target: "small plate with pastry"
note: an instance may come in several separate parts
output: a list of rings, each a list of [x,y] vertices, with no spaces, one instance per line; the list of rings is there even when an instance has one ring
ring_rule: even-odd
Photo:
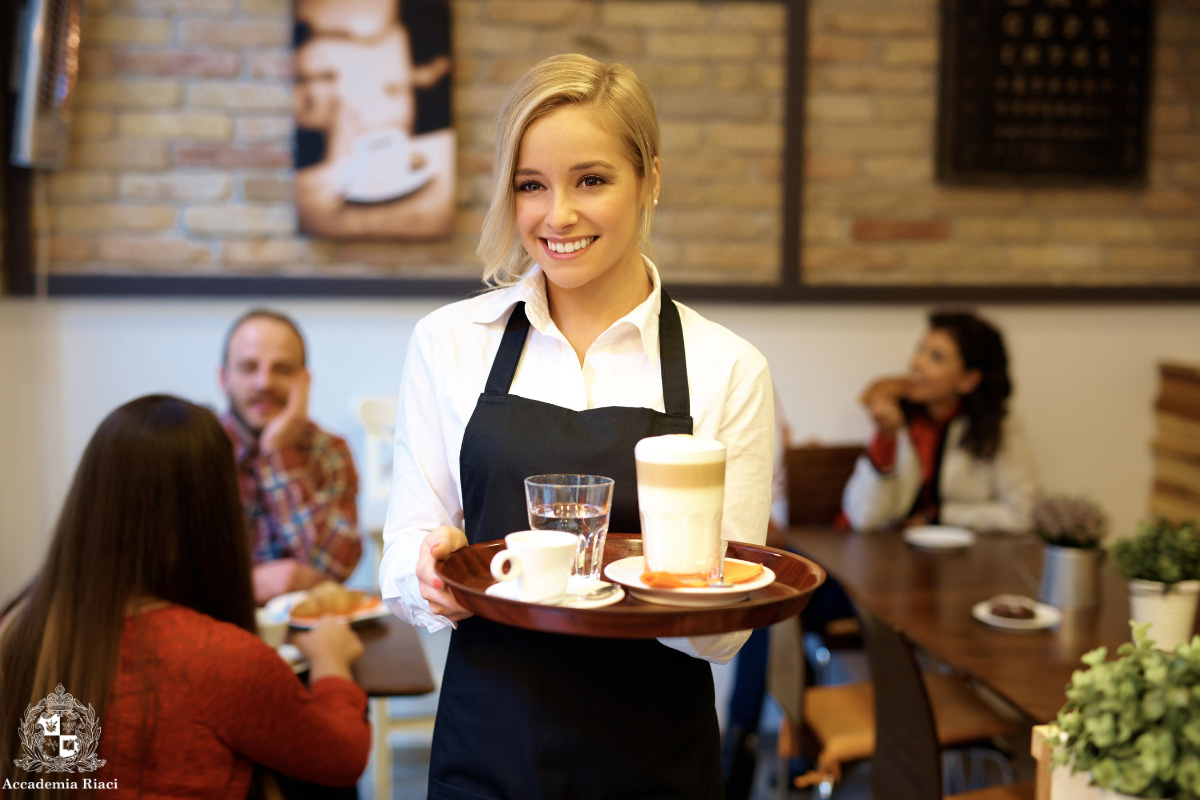
[[[1054,627],[1061,622],[1061,612],[1055,607],[1037,602],[1029,597],[1012,594],[1002,594],[976,604],[972,609],[972,615],[979,621],[990,626],[1011,631],[1034,631]]]
[[[644,557],[639,555],[612,562],[605,567],[604,576],[628,589],[636,598],[649,603],[699,608],[724,606],[743,601],[754,591],[769,585],[775,580],[775,572],[759,563],[730,558],[725,559],[725,580],[731,585],[716,587],[703,580],[684,580],[670,573],[649,571],[645,565]]]
[[[265,606],[268,612],[286,614],[289,625],[296,628],[312,628],[324,617],[333,617],[347,620],[351,625],[383,617],[389,613],[379,596],[360,590],[351,589],[333,581],[324,581],[310,590],[288,593],[272,599]]]

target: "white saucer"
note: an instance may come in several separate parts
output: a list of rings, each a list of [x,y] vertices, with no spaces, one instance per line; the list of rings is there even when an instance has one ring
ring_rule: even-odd
[[[427,162],[403,174],[378,174],[356,179],[347,186],[344,196],[347,202],[362,204],[370,204],[394,201],[414,192],[422,187],[432,179],[435,173],[434,164]]]
[[[990,609],[995,598],[976,603],[972,608],[972,614],[975,619],[990,626],[1011,631],[1037,631],[1057,626],[1061,620],[1061,612],[1055,607],[1041,603],[1033,603],[1035,615],[1032,619],[1019,619],[999,616],[992,613]]]
[[[918,548],[939,550],[948,549],[957,549],[969,547],[975,544],[976,535],[973,531],[961,527],[941,525],[926,525],[912,527],[905,530],[902,537],[906,542]]]
[[[615,561],[606,566],[604,573],[610,579],[627,587],[634,596],[646,602],[667,605],[689,607],[719,607],[739,602],[747,598],[751,592],[769,585],[776,579],[773,571],[764,566],[762,574],[752,580],[726,588],[701,587],[695,588],[659,588],[647,586],[641,579],[644,568],[644,556],[634,556]],[[728,562],[749,564],[756,563],[729,558]]]
[[[579,609],[599,608],[620,602],[626,596],[624,591],[619,585],[613,593],[596,600],[568,599],[558,602],[545,604],[556,607]],[[572,576],[568,579],[567,593],[571,595],[584,595],[609,584],[604,581],[591,579],[580,576]],[[485,594],[510,600],[521,600],[517,595],[517,582],[513,580],[494,583],[485,589]]]

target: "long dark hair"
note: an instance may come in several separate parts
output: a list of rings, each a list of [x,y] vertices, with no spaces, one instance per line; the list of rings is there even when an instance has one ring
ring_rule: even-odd
[[[1012,385],[1008,372],[1008,357],[1002,335],[992,324],[968,311],[937,310],[929,314],[929,330],[943,331],[955,341],[966,370],[979,370],[982,378],[975,390],[961,398],[961,414],[967,418],[967,425],[960,444],[977,458],[992,459],[1001,445],[1003,419],[1007,413],[1007,401],[1012,393]]]
[[[13,760],[22,756],[17,730],[28,708],[53,692],[59,684],[104,720],[118,664],[126,615],[139,601],[160,600],[186,607],[253,632],[254,614],[249,547],[245,533],[230,441],[212,411],[175,397],[151,394],[116,408],[97,428],[85,450],[68,493],[43,567],[8,608],[0,641],[0,778],[14,775]],[[9,797],[49,796],[49,792],[14,790]],[[143,662],[144,677],[154,666]],[[146,694],[154,696],[152,682]]]

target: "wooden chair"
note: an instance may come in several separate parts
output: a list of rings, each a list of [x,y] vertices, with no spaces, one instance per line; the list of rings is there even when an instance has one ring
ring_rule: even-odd
[[[906,800],[941,800],[943,796],[942,749],[958,743],[1020,732],[1020,727],[999,717],[974,696],[962,681],[955,681],[956,688],[920,670],[910,644],[900,631],[877,617],[860,609],[874,686],[875,744],[869,784],[874,797],[902,797]],[[953,795],[956,800],[1034,800],[1035,782],[1009,784]],[[952,692],[948,701],[946,691]]]
[[[815,754],[815,766],[791,783],[798,788],[818,786],[818,797],[830,798],[846,764],[871,758],[873,782],[878,757],[877,710],[878,702],[895,702],[896,689],[888,683],[880,687],[874,674],[889,674],[876,666],[868,631],[868,655],[872,667],[873,681],[829,686],[805,686],[804,673],[805,665],[798,617],[773,626],[767,681],[768,689],[784,711],[779,740],[779,798],[786,798],[789,786],[788,761],[803,754]],[[914,677],[927,715],[936,717],[936,733],[932,738],[936,772],[932,779],[940,792],[941,780],[940,751],[1018,734],[1021,726],[994,713],[960,678],[935,672],[920,673],[913,661]],[[919,800],[925,796],[887,791],[874,795]]]
[[[785,451],[789,526],[832,526],[841,511],[843,490],[864,447],[859,444],[840,444],[826,445],[811,441],[802,445],[790,447]],[[857,620],[851,617],[828,621],[817,633],[828,650],[842,650],[862,648],[861,632]]]
[[[787,448],[785,455],[787,474],[788,519],[790,525],[832,525],[841,510],[842,492],[853,470],[858,457],[863,451],[863,446],[855,444],[821,445],[815,442]]]
[[[393,735],[404,734],[425,745],[431,740],[437,697],[436,689],[433,695],[409,698],[373,697],[370,702],[370,714],[372,722],[375,797],[379,800],[392,798]],[[362,498],[365,504],[385,503],[390,490],[392,439],[397,412],[397,399],[393,396],[363,397],[357,401],[356,412],[365,432],[364,457],[362,467]],[[368,533],[374,553],[374,564],[376,577],[383,548],[382,528],[376,524],[368,524]],[[441,674],[435,671],[435,683],[440,686]],[[401,713],[392,715],[397,708]]]

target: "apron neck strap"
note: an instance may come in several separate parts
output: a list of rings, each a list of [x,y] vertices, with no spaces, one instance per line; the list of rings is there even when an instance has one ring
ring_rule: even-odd
[[[690,417],[690,399],[683,333],[678,310],[664,287],[660,287],[659,352],[665,413],[677,416]]]
[[[659,351],[665,414],[690,417],[690,399],[683,334],[678,309],[663,287],[660,291]],[[496,395],[507,394],[512,384],[530,326],[523,302],[518,302],[514,307],[507,322],[500,345],[485,386],[485,393]]]
[[[525,304],[522,300],[515,305],[507,322],[500,346],[485,385],[485,393],[495,395],[503,395],[508,393],[511,386],[530,326],[525,310]]]

